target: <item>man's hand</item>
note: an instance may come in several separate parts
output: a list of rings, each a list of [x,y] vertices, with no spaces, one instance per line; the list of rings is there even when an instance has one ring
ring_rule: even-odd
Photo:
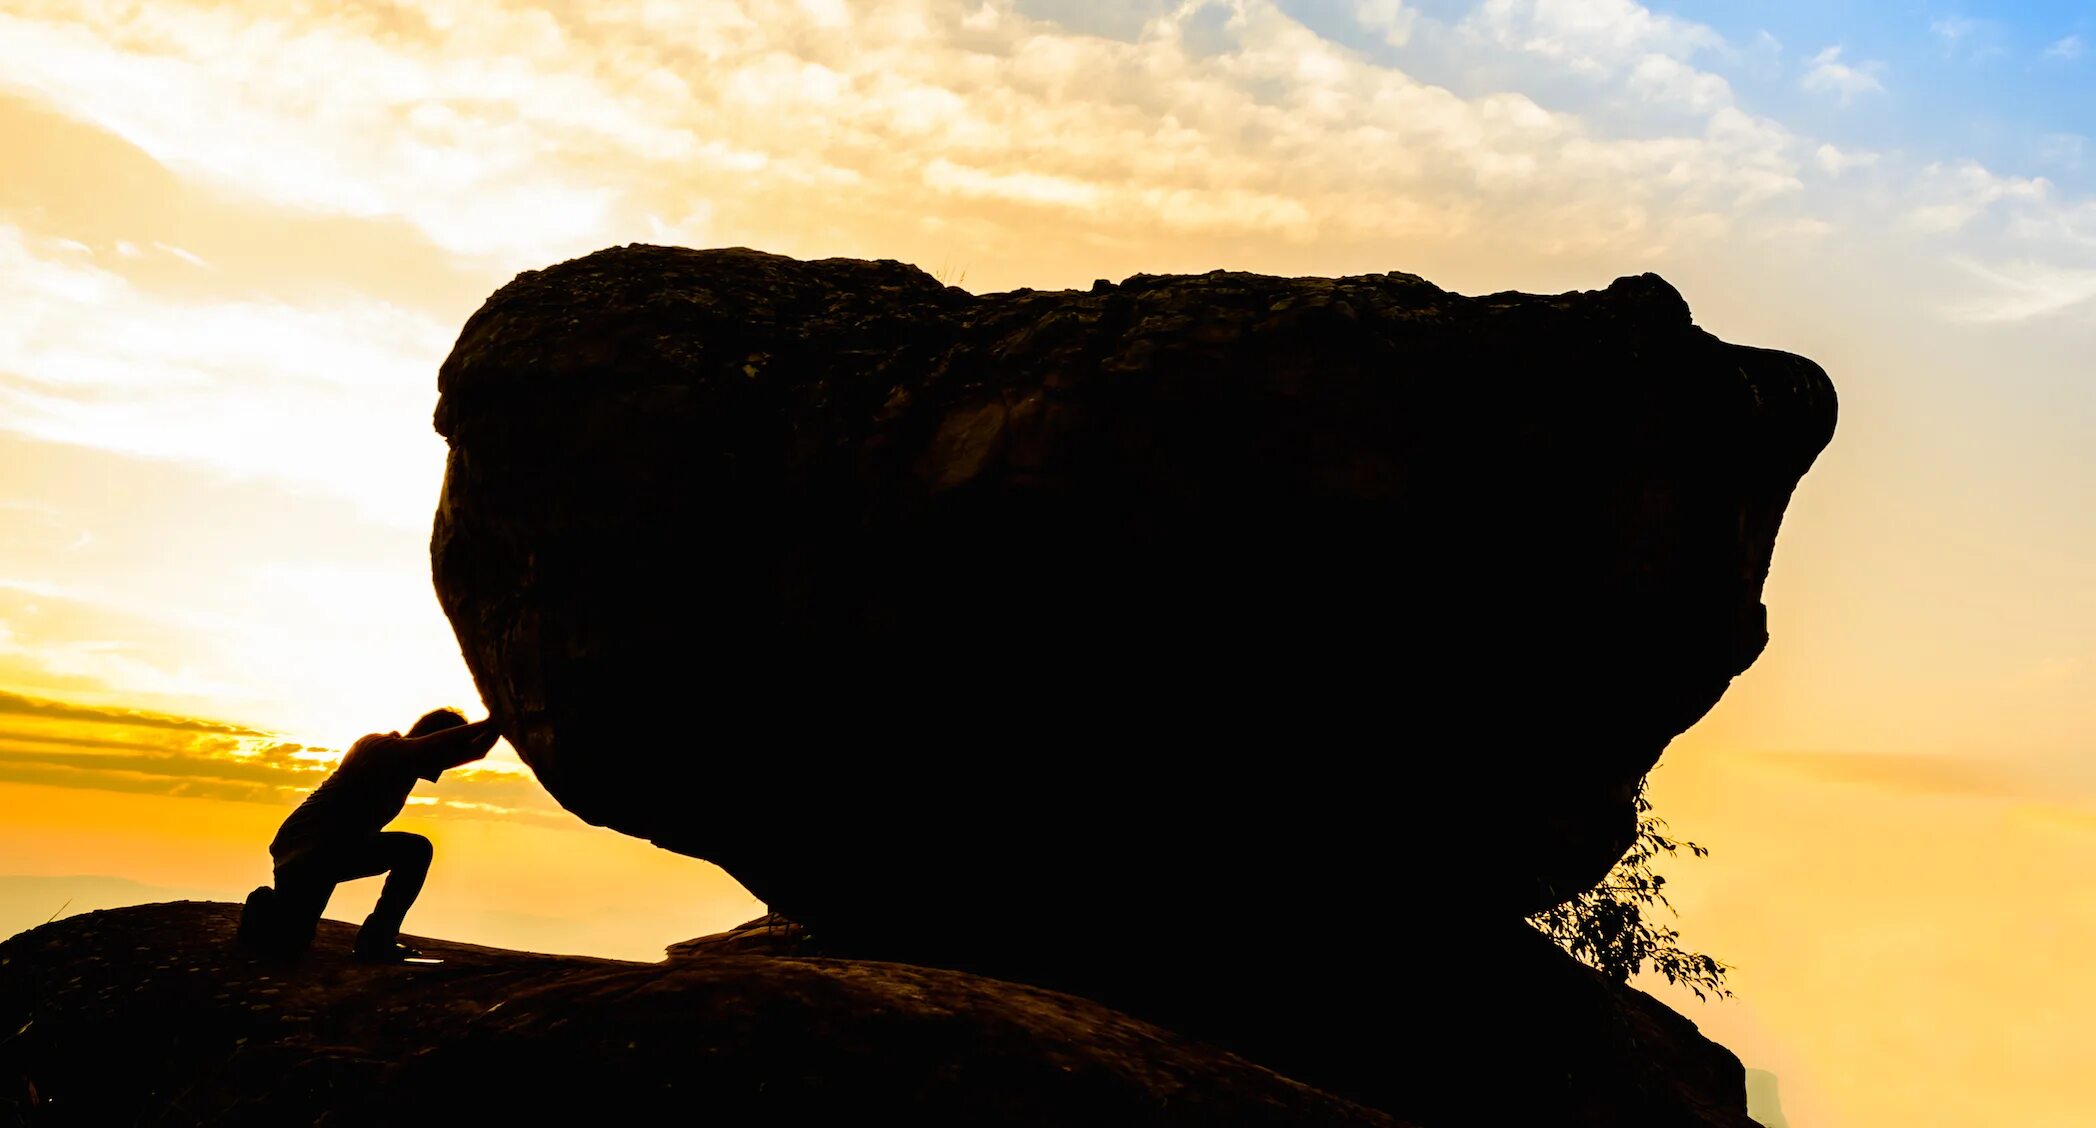
[[[463,726],[469,728],[478,728],[483,730],[471,741],[472,753],[467,760],[479,760],[489,752],[502,735],[495,726],[492,716],[474,725]]]
[[[402,739],[418,766],[417,774],[432,781],[444,770],[483,758],[501,736],[491,717],[481,721],[454,727],[421,737]]]

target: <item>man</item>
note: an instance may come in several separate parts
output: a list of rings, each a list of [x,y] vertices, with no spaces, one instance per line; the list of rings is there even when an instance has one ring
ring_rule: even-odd
[[[401,812],[418,778],[435,781],[444,770],[483,758],[499,736],[491,719],[469,724],[458,710],[438,709],[421,717],[404,736],[397,732],[363,736],[352,745],[336,769],[287,818],[271,844],[276,887],[273,899],[260,890],[249,901],[250,916],[267,916],[268,923],[243,920],[243,935],[280,955],[296,955],[309,947],[319,918],[339,882],[385,873],[386,878],[379,900],[356,937],[355,957],[370,962],[398,962],[421,954],[396,942],[404,917],[420,891],[433,856],[429,840],[417,834],[382,829]]]

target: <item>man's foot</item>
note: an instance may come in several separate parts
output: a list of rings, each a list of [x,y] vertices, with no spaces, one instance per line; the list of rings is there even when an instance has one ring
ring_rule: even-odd
[[[381,964],[396,964],[425,958],[421,951],[413,947],[395,942],[383,945],[359,944],[354,948],[353,957],[357,962]]]
[[[383,917],[375,912],[365,919],[356,936],[353,948],[354,957],[358,962],[375,963],[400,963],[410,959],[422,958],[422,953],[414,948],[398,943],[399,923],[397,918]]]

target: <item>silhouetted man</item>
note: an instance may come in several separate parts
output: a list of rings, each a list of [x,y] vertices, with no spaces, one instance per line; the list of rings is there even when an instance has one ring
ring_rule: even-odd
[[[379,900],[356,937],[355,955],[366,961],[397,962],[420,954],[396,941],[405,916],[420,891],[432,858],[432,844],[421,835],[382,829],[402,811],[417,779],[436,780],[442,771],[482,758],[499,736],[490,719],[470,724],[457,710],[439,709],[422,716],[403,737],[399,732],[363,736],[352,745],[336,769],[288,816],[270,846],[276,874],[269,947],[293,955],[309,946],[319,917],[339,882],[385,873],[386,878]]]

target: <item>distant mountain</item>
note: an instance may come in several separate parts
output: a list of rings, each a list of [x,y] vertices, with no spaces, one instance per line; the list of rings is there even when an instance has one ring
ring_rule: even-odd
[[[227,892],[161,887],[108,875],[72,875],[64,876],[0,875],[0,937],[9,937],[53,919],[74,916],[86,912],[139,904],[177,900],[225,899]]]
[[[1781,1107],[1778,1076],[1770,1071],[1750,1068],[1745,1071],[1748,1115],[1765,1128],[1791,1128]]]

